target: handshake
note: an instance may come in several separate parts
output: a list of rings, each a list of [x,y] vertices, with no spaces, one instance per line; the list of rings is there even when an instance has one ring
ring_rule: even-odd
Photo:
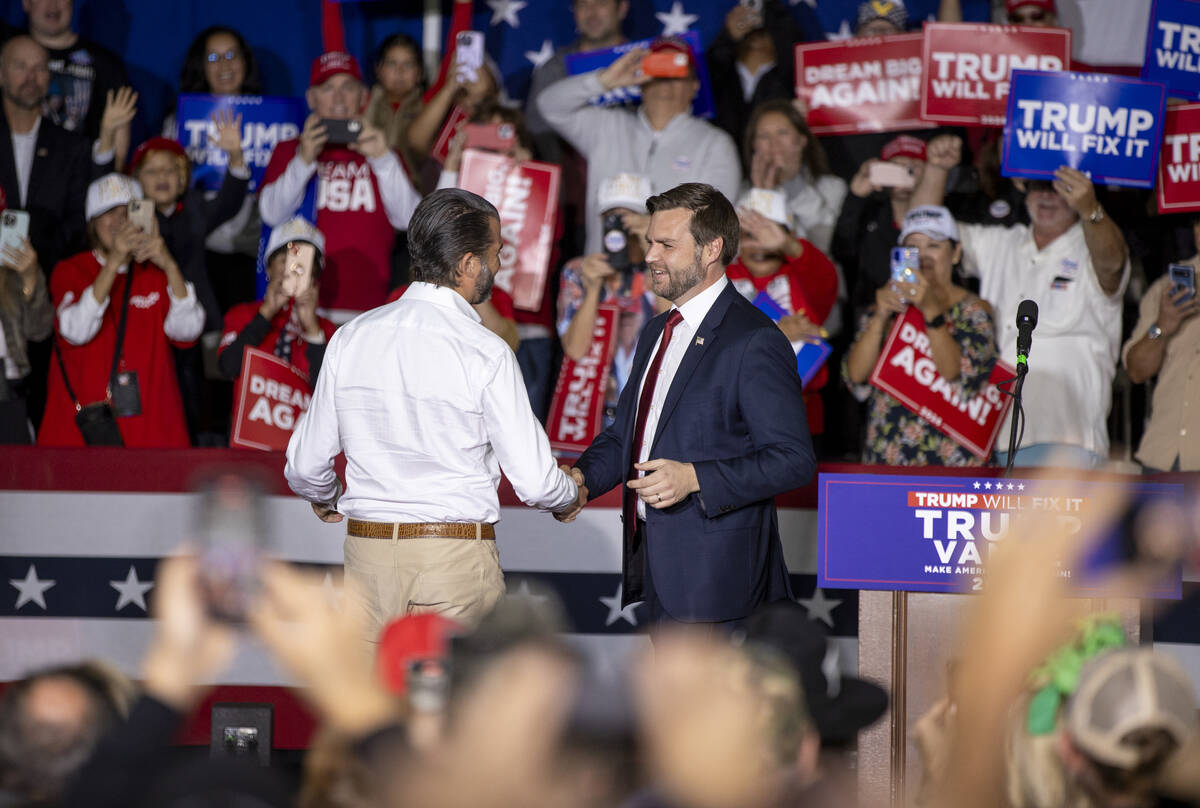
[[[555,520],[565,523],[573,522],[588,501],[589,494],[588,489],[584,483],[584,477],[582,471],[576,468],[563,465],[559,467],[561,471],[571,477],[577,485],[577,496],[575,501],[561,510],[554,512]]]

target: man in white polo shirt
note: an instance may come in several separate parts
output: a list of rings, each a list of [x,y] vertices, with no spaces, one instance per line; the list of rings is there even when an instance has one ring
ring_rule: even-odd
[[[962,239],[964,272],[980,278],[980,295],[994,307],[1000,356],[1011,364],[1016,358],[1016,311],[1021,300],[1032,299],[1038,304],[1039,316],[1032,344],[1022,402],[1026,421],[1014,464],[1019,466],[1062,465],[1097,467],[1108,459],[1109,443],[1106,421],[1121,342],[1121,302],[1130,271],[1128,247],[1120,231],[1098,202],[1090,179],[1080,172],[1064,165],[1057,170],[1053,181],[1027,181],[1025,191],[1031,224],[1007,227],[958,223]],[[961,139],[945,134],[931,141],[927,150],[927,167],[913,204],[941,204],[948,171],[961,160]],[[997,452],[999,464],[1007,463],[1007,452]],[[1008,436],[1007,421],[1000,435]]]

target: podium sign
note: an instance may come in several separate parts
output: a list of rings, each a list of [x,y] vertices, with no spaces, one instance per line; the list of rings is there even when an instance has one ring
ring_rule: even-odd
[[[980,592],[986,585],[986,567],[992,545],[1005,539],[1007,530],[1020,530],[1021,523],[1040,519],[1050,513],[1062,528],[1073,532],[1097,527],[1088,521],[1098,503],[1116,495],[1139,499],[1183,496],[1183,486],[1151,483],[1107,481],[1052,482],[965,476],[951,477],[841,474],[819,475],[817,563],[819,587],[919,592]],[[1121,560],[1124,538],[1115,532],[1101,537],[1076,569],[1061,559],[1057,574],[1074,582],[1076,592],[1084,596],[1096,593],[1098,577]],[[1182,574],[1178,568],[1172,574],[1148,587],[1145,597],[1180,599]]]

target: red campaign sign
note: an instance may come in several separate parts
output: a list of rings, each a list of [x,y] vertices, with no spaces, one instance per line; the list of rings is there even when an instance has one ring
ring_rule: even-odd
[[[1158,183],[1158,212],[1163,213],[1187,212],[1200,210],[1200,103],[1168,106],[1165,117],[1164,142],[1160,153]]]
[[[923,50],[924,83],[920,109],[921,118],[934,123],[967,125],[1004,126],[1012,69],[1048,71],[1061,71],[1070,68],[1072,42],[1070,29],[979,24],[926,23],[924,27]]]
[[[809,128],[818,135],[904,130],[933,127],[920,118],[920,99],[923,77],[921,57],[923,37],[920,33],[864,38],[845,41],[797,44],[795,48],[797,95],[807,106]]]
[[[602,429],[606,392],[616,341],[616,327],[619,317],[619,308],[612,304],[603,304],[598,307],[591,346],[587,355],[577,361],[564,356],[553,396],[546,426],[552,448],[560,454],[577,455],[586,450]]]
[[[997,385],[1013,378],[1016,371],[997,360],[982,392],[969,399],[962,400],[952,385],[938,373],[931,355],[923,317],[915,307],[909,306],[902,317],[897,318],[870,378],[871,384],[896,398],[901,404],[983,460],[988,458],[1012,401]]]
[[[450,143],[461,127],[469,122],[470,116],[462,107],[455,105],[451,110],[435,142],[430,155],[438,164],[444,164],[449,154]]]
[[[459,187],[484,197],[496,207],[500,216],[502,246],[499,257],[501,266],[496,277],[496,285],[510,293],[515,307],[527,311],[539,311],[546,288],[557,214],[561,171],[560,166],[534,161],[518,162],[498,153],[468,149],[464,153],[458,181]]]
[[[306,375],[274,355],[248,346],[245,350],[237,398],[235,402],[230,447],[282,452],[287,448],[295,423],[310,404],[312,389]]]

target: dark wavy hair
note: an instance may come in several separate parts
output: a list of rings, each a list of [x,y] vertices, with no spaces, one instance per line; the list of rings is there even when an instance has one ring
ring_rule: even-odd
[[[204,67],[207,55],[207,40],[215,34],[224,33],[234,38],[242,55],[245,66],[245,76],[239,90],[241,94],[252,95],[262,94],[263,90],[257,63],[253,51],[240,33],[230,27],[217,25],[207,28],[195,37],[188,49],[180,76],[179,93],[211,93],[205,74]]]
[[[484,259],[492,243],[491,220],[499,221],[499,214],[495,207],[484,198],[468,191],[454,188],[435,190],[423,199],[414,212],[408,226],[408,243],[413,280],[454,288],[458,282],[458,266],[462,258],[469,253]]]
[[[827,157],[823,148],[808,126],[804,118],[790,101],[782,99],[776,99],[763,102],[754,108],[748,122],[743,143],[743,158],[747,173],[752,163],[754,133],[761,118],[768,113],[777,113],[784,116],[798,133],[807,138],[802,157],[802,168],[806,169],[814,180],[831,173]]]
[[[373,70],[377,74],[379,66],[383,61],[390,50],[395,47],[403,47],[411,51],[420,71],[418,85],[423,92],[427,89],[428,83],[423,56],[419,43],[412,37],[405,33],[399,32],[386,37],[375,50],[372,61]]]

